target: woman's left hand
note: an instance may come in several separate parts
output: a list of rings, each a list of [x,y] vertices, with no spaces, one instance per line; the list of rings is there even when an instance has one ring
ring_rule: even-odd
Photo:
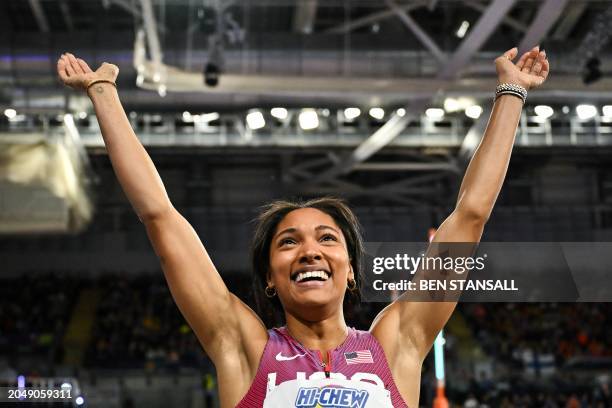
[[[528,90],[539,86],[543,84],[547,77],[549,72],[549,63],[546,57],[545,51],[540,51],[538,45],[522,55],[516,64],[512,62],[516,57],[519,51],[516,47],[509,50],[495,60],[496,69],[498,76],[498,83],[508,83],[520,85]]]

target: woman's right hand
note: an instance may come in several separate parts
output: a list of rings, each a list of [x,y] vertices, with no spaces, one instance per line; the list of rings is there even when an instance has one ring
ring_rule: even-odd
[[[92,71],[85,61],[69,53],[64,53],[57,62],[57,67],[58,74],[61,80],[65,85],[77,90],[87,90],[89,86],[93,81],[100,80],[107,80],[114,83],[118,75],[119,71],[118,66],[104,62],[96,71]]]

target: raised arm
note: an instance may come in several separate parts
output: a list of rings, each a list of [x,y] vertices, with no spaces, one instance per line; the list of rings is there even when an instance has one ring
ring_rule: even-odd
[[[217,365],[240,366],[241,372],[254,371],[267,337],[266,331],[262,323],[250,309],[229,292],[196,233],[187,221],[176,211],[168,197],[161,179],[151,159],[133,131],[123,109],[114,83],[120,70],[114,65],[105,63],[94,73],[83,60],[75,58],[72,54],[63,54],[58,63],[58,73],[63,83],[77,90],[86,90],[93,104],[107,150],[115,173],[126,195],[138,216],[143,223],[160,262],[174,299],[208,354]]]
[[[438,229],[433,240],[435,242],[479,242],[485,225],[491,213],[505,177],[523,104],[521,99],[512,95],[502,95],[495,102],[483,137],[468,166],[462,182],[456,206],[454,210]],[[425,358],[439,332],[449,319],[457,302],[420,302],[396,301],[380,313],[373,325],[372,331],[381,341],[386,352],[392,355],[406,355],[410,349],[409,357],[419,363]],[[506,83],[521,85],[528,90],[543,84],[548,74],[549,66],[545,54],[536,47],[519,58],[516,64],[511,61],[517,56],[517,49],[513,48],[495,60],[499,84]]]

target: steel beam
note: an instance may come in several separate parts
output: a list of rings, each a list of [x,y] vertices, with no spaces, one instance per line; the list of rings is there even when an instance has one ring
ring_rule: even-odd
[[[370,162],[368,163],[362,163],[357,165],[352,169],[360,171],[423,171],[427,172],[432,171],[442,171],[458,173],[460,169],[454,164],[446,162],[431,162],[427,163],[417,162]]]
[[[410,17],[408,13],[403,10],[396,4],[394,0],[386,0],[387,5],[397,16],[412,32],[417,38],[435,57],[438,61],[442,63],[446,61],[446,56],[429,35]]]
[[[143,18],[143,14],[133,3],[126,0],[102,0],[106,8],[109,5],[113,4],[119,7],[133,15],[139,18]],[[159,24],[158,29],[160,32],[165,33],[167,29],[164,24]]]
[[[61,0],[59,3],[59,6],[67,28],[70,32],[74,31],[74,25],[70,11],[68,4],[65,0]]]
[[[364,161],[382,148],[401,133],[407,124],[409,120],[408,116],[401,117],[395,113],[387,122],[360,145],[344,160],[314,178],[313,182],[317,183],[332,179],[351,171],[355,165]]]
[[[162,62],[163,58],[158,34],[156,21],[151,0],[140,0],[144,21],[146,34],[149,50],[151,54],[151,58],[153,62],[156,75],[161,75]]]
[[[29,3],[38,26],[41,32],[46,33],[50,32],[49,24],[44,11],[40,2],[40,0],[29,0]]]
[[[293,31],[298,33],[309,34],[313,32],[315,22],[316,18],[317,8],[317,0],[300,0],[296,5],[294,10],[293,23]]]
[[[494,0],[492,4],[486,10],[476,24],[445,66],[438,76],[442,79],[446,79],[450,80],[459,76],[462,70],[474,55],[495,30],[514,4],[516,0]]]
[[[313,194],[317,195],[328,194],[341,194],[348,197],[355,196],[373,196],[382,197],[395,202],[406,205],[418,205],[420,202],[414,199],[400,196],[406,190],[403,186],[396,182],[379,186],[374,189],[367,188],[354,183],[337,179],[327,181],[328,186],[320,185],[313,183],[309,183],[305,186],[300,183],[293,185],[294,191],[303,194]],[[308,171],[294,167],[291,172],[305,179],[313,179],[313,174]],[[419,190],[420,193],[427,193],[431,191]],[[418,190],[410,190],[415,194]]]
[[[552,26],[558,19],[564,10],[569,0],[546,0],[546,2],[541,5],[536,16],[532,22],[530,27],[519,46],[519,55],[527,51],[540,43],[544,38]]]
[[[510,27],[511,27],[520,32],[525,32],[529,29],[525,24],[518,20],[510,16],[507,16],[501,21],[505,24]],[[478,1],[466,0],[468,1],[463,1],[465,5],[478,11],[483,12],[487,9],[488,6]]]
[[[373,13],[347,23],[325,30],[324,33],[329,34],[343,34],[362,27],[393,17],[396,13],[389,9],[387,9],[382,11]],[[410,4],[398,6],[402,11],[407,12],[427,5],[427,1],[417,1]]]
[[[568,36],[584,13],[587,7],[587,2],[576,2],[569,4],[565,11],[565,13],[551,37],[556,40],[565,40]]]

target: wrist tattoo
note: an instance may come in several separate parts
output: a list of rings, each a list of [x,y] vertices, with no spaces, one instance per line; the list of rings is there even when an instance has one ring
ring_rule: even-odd
[[[103,88],[102,86],[98,86],[94,89],[96,89],[96,92],[100,94],[103,93]]]

